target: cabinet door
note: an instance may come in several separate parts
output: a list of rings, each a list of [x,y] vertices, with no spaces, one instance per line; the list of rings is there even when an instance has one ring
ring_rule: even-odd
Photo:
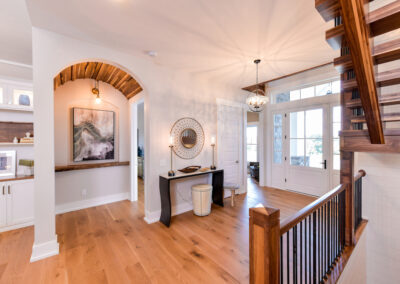
[[[29,180],[23,181],[14,182],[7,184],[7,225],[12,225],[24,223],[32,221],[34,216],[34,206],[33,201],[34,195],[34,185],[33,180]]]
[[[7,221],[7,217],[6,219],[7,214],[6,199],[7,195],[6,188],[6,184],[4,183],[0,183],[0,227],[5,226]]]

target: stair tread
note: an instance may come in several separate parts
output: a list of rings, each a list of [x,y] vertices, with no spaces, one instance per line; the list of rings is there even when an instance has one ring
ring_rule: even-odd
[[[331,47],[335,50],[341,48],[342,40],[345,35],[344,25],[342,24],[340,25],[339,25],[326,31],[326,40]]]
[[[396,69],[395,69],[379,73],[375,76],[377,87],[381,87],[393,85],[400,84],[400,68]],[[349,90],[353,89],[357,87],[357,83],[356,79],[353,79],[342,82],[342,88],[345,90]]]
[[[385,122],[391,122],[400,121],[400,113],[390,113],[386,114],[383,114],[381,117],[382,121]],[[365,116],[352,116],[351,121],[351,123],[363,123],[367,120],[365,120]]]
[[[338,0],[315,0],[315,7],[322,17],[326,22],[332,20],[337,16],[340,15],[341,9],[340,1]],[[369,0],[370,3],[374,0]]]
[[[366,17],[366,23],[370,25],[371,36],[375,36],[383,34],[399,28],[400,28],[400,0],[391,3],[373,11],[369,13]]]
[[[381,105],[389,105],[400,104],[400,93],[392,93],[394,94],[383,95],[378,98],[380,106]],[[346,107],[353,108],[359,107],[362,106],[361,101],[361,99],[354,99],[347,102],[346,103]]]
[[[400,59],[400,38],[373,47],[372,55],[374,60],[374,64],[381,64],[393,61]],[[334,65],[337,70],[342,73],[347,70],[353,69],[352,59],[350,54],[347,55],[341,56],[334,59]]]

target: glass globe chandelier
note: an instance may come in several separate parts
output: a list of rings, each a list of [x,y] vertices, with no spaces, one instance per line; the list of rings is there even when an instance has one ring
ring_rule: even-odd
[[[264,91],[258,88],[258,64],[262,61],[259,59],[253,60],[256,65],[256,89],[252,91],[249,95],[246,100],[246,104],[248,105],[250,111],[253,112],[260,112],[264,109],[265,105],[269,102],[269,98],[265,96],[265,95]]]

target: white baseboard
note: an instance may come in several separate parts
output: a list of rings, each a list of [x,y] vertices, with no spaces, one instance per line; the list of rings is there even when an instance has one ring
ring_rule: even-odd
[[[193,210],[193,205],[190,203],[184,203],[173,206],[172,205],[171,215],[173,216],[177,215]],[[159,210],[152,212],[146,211],[145,214],[144,220],[149,224],[154,223],[159,221],[161,214],[161,210]]]
[[[69,212],[83,209],[106,204],[130,199],[130,192],[122,192],[124,193],[120,193],[109,195],[103,196],[91,199],[80,200],[78,201],[67,203],[56,205],[55,212],[56,210],[56,214],[60,214]]]
[[[32,249],[32,253],[31,257],[30,262],[34,262],[39,260],[59,254],[59,245],[57,241],[57,237],[55,236],[53,240],[43,243],[38,244],[34,244]]]
[[[34,225],[34,221],[32,220],[30,221],[19,224],[9,226],[1,227],[0,229],[0,233],[3,232],[13,230],[19,229],[25,227],[31,226]]]

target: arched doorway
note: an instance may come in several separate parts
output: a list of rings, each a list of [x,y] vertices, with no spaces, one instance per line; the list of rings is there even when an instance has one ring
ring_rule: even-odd
[[[55,149],[56,174],[64,169],[68,171],[107,167],[110,172],[102,172],[98,174],[104,179],[103,175],[111,175],[109,180],[94,184],[96,177],[87,170],[87,179],[91,179],[91,182],[71,183],[68,188],[73,188],[69,194],[75,197],[69,202],[71,206],[63,204],[66,198],[58,198],[60,189],[66,189],[67,185],[61,184],[56,177],[56,213],[62,213],[70,211],[74,208],[84,208],[105,203],[127,199],[125,195],[119,192],[107,192],[103,189],[104,198],[93,193],[94,189],[90,186],[105,187],[105,183],[113,181],[112,185],[108,183],[108,188],[115,187],[126,188],[121,179],[126,180],[126,175],[121,177],[111,171],[118,171],[117,167],[125,167],[130,164],[130,200],[136,200],[138,184],[137,177],[137,146],[135,117],[130,113],[132,103],[136,100],[135,96],[143,90],[140,84],[127,72],[117,66],[99,61],[88,61],[74,64],[65,68],[54,77]],[[91,118],[99,113],[106,114],[111,114],[113,134],[106,137],[93,137],[106,131],[101,125],[90,122],[85,124],[83,128],[78,128],[75,123],[78,115],[86,115],[81,112],[90,113]],[[94,104],[95,98],[92,93],[94,87],[98,93],[100,89],[101,104]],[[61,145],[65,146],[60,148],[70,153],[60,160],[57,150]],[[70,129],[60,134],[57,124],[60,120],[64,122],[62,129]],[[110,153],[100,158],[94,154],[102,153],[104,149],[111,149]],[[73,205],[80,193],[82,199],[78,205]],[[76,149],[82,149],[87,151],[76,156]],[[63,92],[63,102],[59,102],[59,92]],[[57,113],[63,113],[64,117],[59,118]],[[80,138],[84,137],[79,133],[85,133],[86,140]],[[71,93],[75,93],[70,99],[65,97],[71,96]],[[72,173],[69,179],[74,179]],[[71,87],[78,84],[78,88]],[[75,178],[82,179],[82,175]],[[88,145],[90,141],[94,146]],[[65,132],[70,132],[67,136]],[[78,186],[82,188],[74,188]]]

